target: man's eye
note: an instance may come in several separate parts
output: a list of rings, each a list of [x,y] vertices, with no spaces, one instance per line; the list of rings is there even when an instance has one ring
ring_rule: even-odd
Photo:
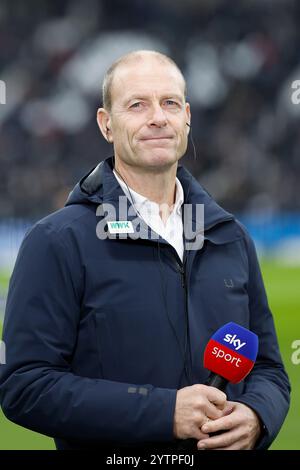
[[[179,105],[178,103],[172,100],[166,100],[165,103],[167,106],[176,107],[180,106]]]
[[[140,102],[137,102],[133,103],[131,106],[130,104],[130,108],[138,108],[142,105],[141,104]]]

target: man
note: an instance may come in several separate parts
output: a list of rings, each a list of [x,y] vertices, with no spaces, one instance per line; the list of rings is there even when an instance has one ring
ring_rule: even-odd
[[[245,230],[232,215],[222,209],[178,162],[186,151],[191,119],[190,107],[185,98],[185,80],[172,59],[153,51],[137,51],[121,58],[107,72],[103,86],[103,108],[98,109],[97,120],[103,136],[114,145],[114,158],[107,158],[77,184],[64,208],[38,222],[26,236],[21,247],[10,284],[4,328],[4,338],[7,349],[7,364],[1,367],[0,396],[3,409],[8,418],[21,425],[53,437],[58,449],[138,447],[178,450],[268,448],[280,429],[289,407],[289,382],[281,360],[272,318],[267,302],[253,243]],[[226,393],[205,384],[209,372],[202,367],[203,351],[212,333],[231,320],[255,332],[259,338],[259,353],[254,369],[242,383],[228,385]],[[188,251],[183,222],[183,203],[194,207],[204,205],[204,242],[199,246],[191,244]],[[126,200],[128,212],[125,221],[119,204],[122,197]]]

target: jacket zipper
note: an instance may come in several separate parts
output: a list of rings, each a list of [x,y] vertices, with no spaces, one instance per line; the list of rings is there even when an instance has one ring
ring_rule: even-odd
[[[185,275],[185,271],[184,266],[180,266],[178,263],[178,268],[181,275],[181,283],[183,288],[185,289],[186,287]]]
[[[185,372],[190,385],[192,385],[192,376],[191,372],[192,368],[190,350],[189,326],[188,321],[189,317],[188,316],[188,295],[186,277],[186,258],[184,255],[184,261],[180,264],[175,257],[175,265],[177,269],[181,276],[181,283],[183,290],[184,288],[185,306],[184,304],[186,323],[186,339],[187,345],[186,343],[187,353],[187,360],[185,363]],[[206,230],[210,229],[216,225],[225,221],[232,220],[233,218],[232,216],[228,216],[210,225]],[[183,358],[186,359],[186,357]]]
[[[184,259],[183,263],[179,264],[175,258],[176,267],[179,272],[181,276],[181,284],[184,291],[184,304],[186,324],[186,349],[184,358],[185,362],[185,371],[187,379],[191,386],[192,384],[190,356],[189,332],[188,315],[188,295],[186,279],[186,259]]]

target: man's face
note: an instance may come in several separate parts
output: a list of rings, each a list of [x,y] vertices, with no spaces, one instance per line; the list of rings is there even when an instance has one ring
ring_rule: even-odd
[[[190,122],[190,113],[189,104],[185,103],[184,92],[184,84],[182,78],[176,69],[170,64],[160,62],[154,59],[147,59],[134,63],[121,66],[114,77],[111,91],[112,105],[109,124],[113,141],[116,159],[120,159],[125,163],[131,166],[139,167],[144,170],[155,171],[170,167],[180,159],[186,151],[188,130],[186,122]]]

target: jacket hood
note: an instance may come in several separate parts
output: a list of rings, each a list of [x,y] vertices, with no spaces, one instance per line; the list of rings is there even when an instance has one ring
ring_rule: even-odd
[[[113,157],[108,157],[91,170],[78,182],[70,193],[66,202],[65,206],[77,204],[83,204],[85,205],[94,204],[98,205],[102,203],[117,203],[120,196],[124,196],[124,193],[113,173]],[[184,203],[193,205],[200,204],[204,204],[205,218],[204,228],[207,230],[212,226],[220,222],[234,219],[233,215],[221,208],[215,201],[186,168],[178,164],[177,176],[181,183],[184,191]]]

